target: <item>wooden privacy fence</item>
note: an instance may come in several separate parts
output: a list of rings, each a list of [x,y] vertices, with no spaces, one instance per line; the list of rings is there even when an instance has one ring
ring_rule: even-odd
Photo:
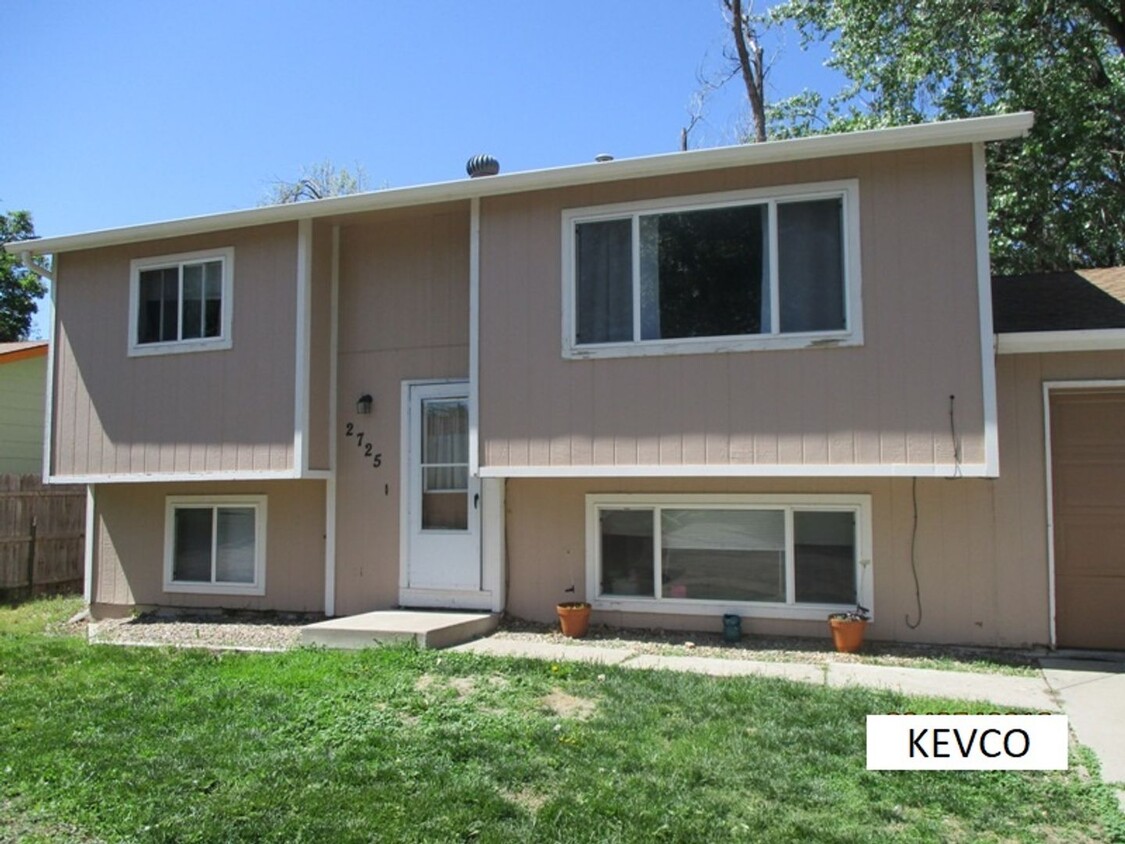
[[[41,593],[82,591],[86,496],[84,486],[45,485],[37,475],[0,475],[0,600],[14,600]]]

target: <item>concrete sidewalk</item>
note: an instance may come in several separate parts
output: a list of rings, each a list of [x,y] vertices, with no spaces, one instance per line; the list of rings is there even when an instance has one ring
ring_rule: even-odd
[[[451,650],[499,656],[534,658],[551,661],[576,661],[638,669],[655,669],[697,673],[715,676],[764,676],[835,687],[858,686],[895,691],[905,694],[984,702],[1039,712],[1065,712],[1079,741],[1092,749],[1100,760],[1104,782],[1125,784],[1125,661],[1049,658],[1041,659],[1041,670],[1032,676],[965,672],[853,663],[814,664],[687,656],[663,656],[640,653],[629,649],[593,645],[484,638],[456,647]],[[1118,788],[1119,799],[1125,810],[1125,789]]]

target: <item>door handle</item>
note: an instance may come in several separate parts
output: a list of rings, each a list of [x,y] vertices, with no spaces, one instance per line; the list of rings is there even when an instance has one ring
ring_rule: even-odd
[[[474,510],[478,509],[480,494],[476,493],[474,496],[473,504]]]

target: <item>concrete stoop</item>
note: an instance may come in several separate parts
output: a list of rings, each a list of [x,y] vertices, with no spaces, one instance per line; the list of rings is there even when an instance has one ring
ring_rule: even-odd
[[[500,615],[489,613],[468,613],[432,611],[386,610],[333,619],[307,625],[301,629],[300,638],[301,644],[341,649],[357,649],[413,640],[419,647],[439,649],[461,644],[488,634],[497,627]]]

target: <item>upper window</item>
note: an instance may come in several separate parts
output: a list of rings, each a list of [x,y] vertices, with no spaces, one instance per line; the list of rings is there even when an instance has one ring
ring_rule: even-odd
[[[165,592],[182,592],[262,595],[264,591],[266,496],[217,496],[213,497],[177,496],[167,498],[165,522]]]
[[[829,611],[853,608],[857,602],[871,608],[870,537],[869,497],[836,495],[778,496],[744,495],[606,495],[587,496],[588,564],[587,593],[598,608],[629,611],[707,614],[732,611],[747,615],[823,619]]]
[[[572,357],[727,351],[760,348],[791,348],[822,344],[861,343],[859,296],[857,187],[855,181],[682,199],[675,202],[647,202],[564,212],[565,355]]]
[[[233,272],[233,248],[220,250],[133,260],[131,269],[129,354],[134,355],[226,348],[231,346],[231,279]]]

